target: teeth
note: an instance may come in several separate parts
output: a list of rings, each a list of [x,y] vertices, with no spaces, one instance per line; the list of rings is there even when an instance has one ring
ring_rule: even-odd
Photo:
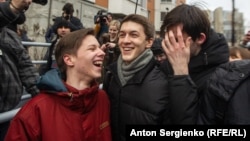
[[[103,64],[103,62],[101,61],[95,61],[94,64],[99,66]]]
[[[130,48],[124,48],[125,51],[129,51],[133,49]]]

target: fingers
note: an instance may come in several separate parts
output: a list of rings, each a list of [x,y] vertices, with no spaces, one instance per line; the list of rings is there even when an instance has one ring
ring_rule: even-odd
[[[192,38],[190,37],[188,37],[185,42],[186,46],[185,44],[186,48],[190,48]]]
[[[179,45],[180,48],[184,48],[185,46],[184,40],[183,39],[182,32],[180,26],[178,26],[177,29],[177,37]]]
[[[106,45],[104,44],[102,44],[100,48],[104,51],[106,50]]]

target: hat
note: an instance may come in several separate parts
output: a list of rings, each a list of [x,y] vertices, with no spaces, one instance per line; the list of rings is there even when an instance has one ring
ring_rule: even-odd
[[[162,48],[162,44],[161,46],[162,39],[160,38],[156,38],[153,43],[151,49],[154,55],[158,55],[165,52],[163,50]]]
[[[69,28],[72,33],[73,29],[69,22],[67,20],[61,19],[60,20],[56,20],[55,23],[55,27],[54,25],[55,29],[54,27],[54,33],[58,34],[57,33],[57,29],[59,28],[66,27],[64,28]]]

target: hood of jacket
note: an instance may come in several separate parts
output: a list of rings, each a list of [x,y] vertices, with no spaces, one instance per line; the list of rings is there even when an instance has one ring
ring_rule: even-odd
[[[94,106],[97,100],[97,95],[99,90],[99,86],[95,82],[91,87],[80,90],[79,90],[67,84],[61,79],[61,75],[59,71],[56,69],[52,69],[41,76],[37,84],[38,88],[40,89],[41,93],[55,95],[58,100],[62,104],[65,106],[70,107],[70,109],[79,111],[84,113],[90,111]]]
[[[239,85],[241,85],[244,80],[249,78],[250,74],[250,60],[241,60],[237,61],[230,62],[223,64],[219,67],[216,70],[211,77],[208,82],[208,86],[209,92],[217,96],[226,101],[228,101],[235,91]]]
[[[214,71],[215,68],[221,64],[225,63],[229,61],[229,49],[228,44],[223,34],[217,33],[212,29],[211,28],[208,40],[202,45],[201,50],[197,56],[191,57],[189,65],[189,69],[190,75],[192,78],[196,83],[196,84],[199,83],[200,79],[204,79],[204,76],[209,76],[206,74],[209,74]]]

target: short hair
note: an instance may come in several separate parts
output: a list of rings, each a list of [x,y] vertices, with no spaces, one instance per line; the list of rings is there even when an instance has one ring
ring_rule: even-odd
[[[142,25],[142,26],[144,30],[145,36],[146,34],[146,40],[150,40],[148,39],[154,38],[155,33],[155,29],[153,25],[151,24],[147,18],[141,15],[135,14],[131,14],[127,16],[121,21],[121,27],[123,23],[131,21],[132,22],[134,22],[138,24]]]
[[[63,6],[62,10],[68,14],[73,15],[74,11],[74,8],[72,3],[67,3]]]
[[[91,28],[85,28],[87,29],[82,29],[72,32],[71,32],[67,34],[62,38],[61,38],[56,47],[55,52],[55,58],[59,69],[62,73],[64,76],[66,73],[66,71],[67,67],[63,59],[63,56],[66,54],[76,55],[78,50],[80,47],[84,38],[89,35],[93,35],[94,37],[94,30]]]
[[[178,24],[183,24],[183,31],[187,33],[187,34],[191,36],[193,41],[200,37],[200,33],[204,33],[207,37],[208,39],[209,35],[209,32],[211,27],[209,19],[207,14],[199,8],[197,6],[193,5],[192,5],[183,4],[176,7],[166,14],[164,18],[163,23],[161,26],[160,30],[161,34],[161,38],[162,37],[166,36],[164,35],[167,29],[177,25]]]

